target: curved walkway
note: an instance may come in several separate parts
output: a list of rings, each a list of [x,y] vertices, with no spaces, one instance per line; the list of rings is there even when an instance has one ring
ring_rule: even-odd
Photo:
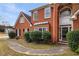
[[[14,40],[8,40],[8,46],[12,49],[17,52],[26,54],[31,55],[54,55],[63,54],[65,49],[67,49],[69,48],[65,45],[60,45],[60,46],[49,49],[45,50],[44,48],[44,50],[36,49],[32,49],[27,47],[27,48],[18,43]]]

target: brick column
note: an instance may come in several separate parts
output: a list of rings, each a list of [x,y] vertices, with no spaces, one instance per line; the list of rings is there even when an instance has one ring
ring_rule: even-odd
[[[53,43],[57,43],[58,39],[58,33],[59,35],[58,31],[59,33],[58,27],[59,27],[58,23],[59,25],[58,20],[58,13],[59,15],[58,10],[58,4],[54,4],[53,9],[53,13],[52,11],[53,15],[52,14],[53,18],[51,24],[52,22],[51,26],[52,25],[51,29],[52,27],[52,32],[51,30],[52,34],[51,32],[52,38]]]

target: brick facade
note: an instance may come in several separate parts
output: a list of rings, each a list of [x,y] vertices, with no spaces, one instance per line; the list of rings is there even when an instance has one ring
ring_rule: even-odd
[[[18,28],[20,30],[19,33],[19,37],[22,38],[23,38],[24,34],[24,30],[27,29],[29,32],[30,30],[31,26],[30,28],[30,23],[29,23],[27,18],[26,18],[24,14],[23,16],[23,12],[21,12],[16,22],[15,27],[15,32]],[[24,19],[24,23],[20,23],[20,21],[21,15]]]
[[[26,20],[24,24],[20,24],[17,22],[15,26],[15,28],[20,28],[22,32],[23,28],[30,28],[30,31],[33,31],[35,29],[33,28],[40,27],[48,27],[48,31],[52,32],[51,33],[52,40],[51,38],[52,42],[54,42],[55,43],[59,41],[59,33],[60,27],[59,23],[60,19],[59,21],[60,13],[64,10],[69,9],[71,11],[71,15],[73,15],[79,8],[79,4],[70,4],[72,3],[65,4],[61,3],[63,4],[49,4],[45,6],[40,7],[33,10],[31,10],[31,21],[33,25],[31,28],[30,25]],[[77,19],[76,20],[72,20],[72,24],[70,24],[72,29],[75,30],[75,29],[79,29],[79,17],[77,14]],[[51,17],[50,18],[46,18],[45,20],[44,15],[44,8],[46,8],[47,7],[51,7]],[[38,11],[38,20],[36,21],[33,20],[33,13],[34,11]],[[37,23],[42,22],[46,22],[44,21],[48,21],[48,24],[43,24],[35,26],[34,24]],[[21,36],[23,35],[22,33]],[[65,19],[65,21],[66,21],[66,20]]]

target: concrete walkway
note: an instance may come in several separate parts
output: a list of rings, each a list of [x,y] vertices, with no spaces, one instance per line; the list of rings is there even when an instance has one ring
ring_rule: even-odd
[[[6,39],[5,40],[9,38],[8,34],[0,34],[0,40],[2,39]]]
[[[10,38],[7,36],[0,36],[0,38]]]
[[[27,48],[18,43],[14,40],[8,40],[8,46],[12,49],[17,52],[26,54],[31,55],[54,55],[63,54],[65,49],[67,49],[69,48],[65,45],[60,45],[60,46],[49,49],[44,50],[46,49],[42,50],[38,49],[32,49],[27,47]]]

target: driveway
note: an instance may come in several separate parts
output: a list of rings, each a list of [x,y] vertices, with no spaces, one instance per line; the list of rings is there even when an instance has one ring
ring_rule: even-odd
[[[8,39],[8,37],[9,39],[8,34],[0,34],[0,39]]]

